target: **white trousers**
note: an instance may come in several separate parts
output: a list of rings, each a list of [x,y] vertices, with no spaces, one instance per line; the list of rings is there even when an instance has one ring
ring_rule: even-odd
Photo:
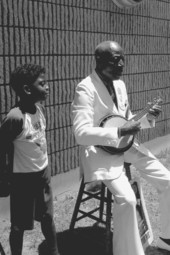
[[[136,211],[136,197],[126,176],[123,172],[120,177],[116,179],[112,180],[104,180],[105,185],[107,186],[114,196],[115,200],[114,207],[114,215],[113,213],[114,220],[113,247],[113,255],[144,255],[144,251],[142,245],[138,228],[137,218]],[[170,172],[156,159],[154,155],[143,146],[139,146],[135,143],[124,155],[125,162],[129,162],[140,172],[141,176],[151,183],[157,189],[160,201],[160,220],[162,233],[159,235],[164,238],[170,238]]]

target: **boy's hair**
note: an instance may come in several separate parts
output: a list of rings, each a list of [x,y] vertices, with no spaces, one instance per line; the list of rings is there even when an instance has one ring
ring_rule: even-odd
[[[22,90],[23,85],[27,85],[29,86],[35,82],[38,77],[41,73],[45,73],[45,68],[39,65],[33,64],[23,64],[25,65],[18,66],[11,74],[10,80],[10,84],[14,91],[15,91],[19,96]]]

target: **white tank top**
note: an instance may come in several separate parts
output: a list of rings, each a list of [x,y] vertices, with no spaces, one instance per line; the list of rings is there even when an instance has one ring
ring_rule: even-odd
[[[31,172],[35,172],[43,170],[48,164],[47,146],[46,141],[45,131],[46,127],[46,121],[42,111],[40,107],[36,105],[37,109],[37,110],[35,114],[25,113],[23,115],[23,130],[19,136],[17,136],[13,143],[14,145],[13,169],[13,172],[19,172],[23,173]]]

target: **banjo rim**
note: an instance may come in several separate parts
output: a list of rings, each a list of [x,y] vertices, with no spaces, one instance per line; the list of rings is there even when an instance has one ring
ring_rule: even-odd
[[[120,148],[118,148],[110,146],[104,146],[100,145],[96,146],[98,147],[109,153],[113,155],[115,154],[119,154],[123,153],[129,149],[132,145],[134,141],[134,135],[132,139],[127,145],[127,146]],[[123,119],[127,121],[128,120],[124,117],[120,115],[116,115],[112,114],[110,115],[108,115],[102,119],[99,125],[99,127],[103,127],[104,129],[105,125],[105,124],[107,121],[108,120],[112,118],[117,118],[115,117]]]

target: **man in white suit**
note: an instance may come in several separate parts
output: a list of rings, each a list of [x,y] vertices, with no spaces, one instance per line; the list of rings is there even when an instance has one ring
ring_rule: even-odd
[[[162,230],[161,236],[158,241],[158,247],[170,251],[170,172],[156,159],[154,155],[143,146],[139,145],[137,141],[134,142],[132,147],[127,151],[113,155],[103,150],[98,146],[109,146],[116,147],[120,138],[126,135],[135,135],[142,128],[148,128],[154,126],[155,119],[161,111],[161,107],[156,105],[139,121],[129,121],[121,127],[100,127],[101,120],[106,116],[113,114],[120,115],[129,119],[133,116],[130,110],[128,100],[126,88],[124,83],[120,78],[122,74],[124,65],[124,54],[122,49],[118,43],[113,41],[105,41],[96,46],[95,53],[96,67],[94,71],[77,85],[74,100],[72,104],[73,126],[74,133],[77,143],[81,145],[80,160],[80,169],[84,177],[85,182],[103,181],[110,190],[114,196],[115,201],[114,206],[114,219],[113,252],[114,255],[144,255],[144,251],[141,242],[138,227],[136,212],[136,198],[127,178],[123,170],[125,161],[134,165],[139,171],[142,176],[157,188],[160,199],[160,208],[161,214],[160,218]]]

